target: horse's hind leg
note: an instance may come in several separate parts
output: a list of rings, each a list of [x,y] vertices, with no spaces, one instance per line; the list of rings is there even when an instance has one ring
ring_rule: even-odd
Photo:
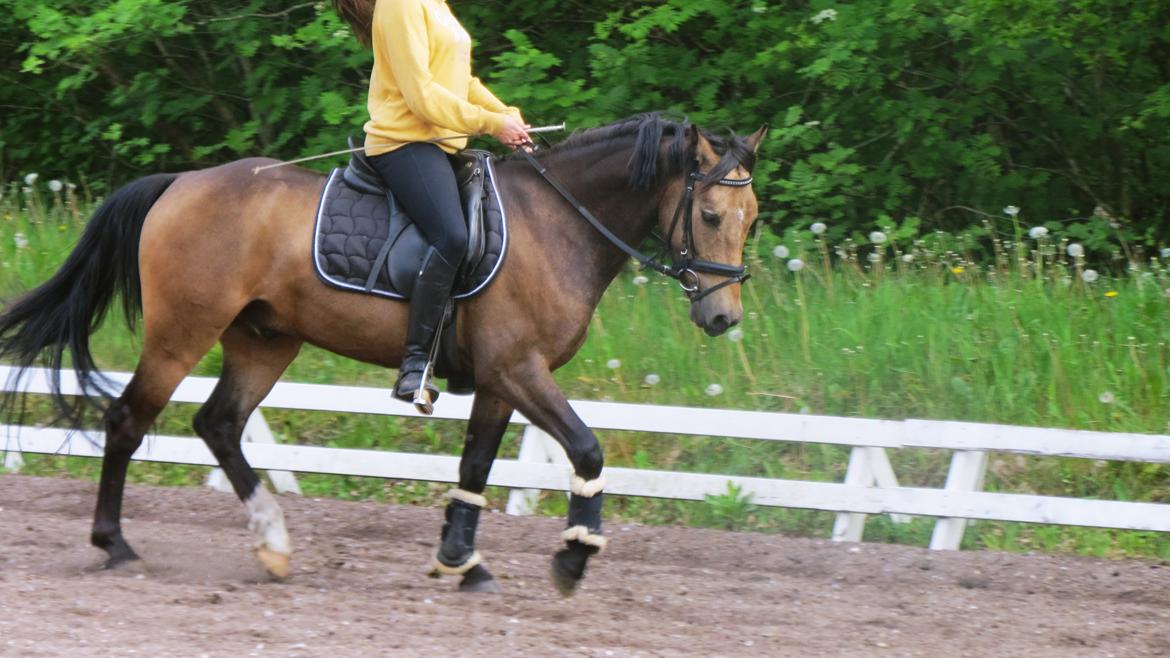
[[[257,537],[256,548],[257,556],[272,575],[281,578],[288,574],[291,548],[281,508],[259,479],[243,454],[240,443],[243,430],[250,415],[298,353],[302,341],[286,336],[262,336],[237,324],[227,330],[221,340],[224,350],[223,368],[218,384],[210,397],[194,418],[195,431],[202,437],[226,474],[240,500],[244,502],[250,517],[249,527]]]
[[[433,562],[433,574],[463,575],[459,588],[461,591],[497,593],[500,589],[490,572],[480,563],[480,556],[475,547],[475,538],[480,512],[487,502],[482,495],[486,487],[488,476],[513,410],[511,406],[482,390],[475,396],[459,469],[459,488],[450,492],[440,544]]]
[[[121,511],[125,480],[130,459],[142,442],[144,435],[167,403],[174,390],[199,359],[214,342],[214,337],[204,346],[189,344],[189,348],[181,353],[173,350],[151,349],[149,340],[133,376],[122,395],[111,404],[105,415],[104,422],[106,438],[97,504],[90,543],[108,552],[106,567],[111,568],[139,558],[123,537],[120,525]]]

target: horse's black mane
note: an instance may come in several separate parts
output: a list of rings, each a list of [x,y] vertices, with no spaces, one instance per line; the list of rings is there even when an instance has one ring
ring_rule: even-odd
[[[756,158],[754,152],[741,137],[728,130],[725,136],[712,133],[697,127],[686,119],[677,120],[669,119],[658,113],[646,113],[632,116],[604,126],[576,132],[563,141],[544,151],[548,155],[589,147],[607,148],[623,146],[632,135],[636,138],[629,164],[631,186],[636,189],[650,188],[659,176],[670,176],[683,172],[696,155],[690,139],[692,130],[699,130],[721,157],[717,165],[705,173],[704,184],[710,184],[724,177],[735,168],[741,166],[750,172],[754,166]],[[664,163],[660,161],[662,139],[670,136]]]

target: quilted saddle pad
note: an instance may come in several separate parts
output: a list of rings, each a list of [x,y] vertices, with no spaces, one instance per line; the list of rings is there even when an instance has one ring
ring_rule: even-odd
[[[396,201],[347,174],[345,169],[339,168],[332,171],[323,190],[315,222],[313,260],[319,275],[329,286],[399,300],[408,299],[428,245],[420,232]],[[482,178],[483,185],[464,185],[464,208],[482,208],[472,213],[471,222],[483,221],[469,226],[469,249],[456,280],[454,299],[466,299],[482,292],[494,278],[503,262],[508,242],[507,221],[496,185],[490,158],[482,157],[467,165],[480,167],[469,173]]]

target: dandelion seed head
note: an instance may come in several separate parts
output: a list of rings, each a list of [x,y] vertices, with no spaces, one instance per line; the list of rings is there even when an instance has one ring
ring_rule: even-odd
[[[15,245],[17,249],[22,249],[26,248],[29,244],[27,237],[22,233],[16,233],[13,237]]]
[[[720,384],[716,383],[712,383],[707,386],[705,390],[706,395],[714,397],[722,394],[723,388]]]
[[[901,256],[901,260],[905,263],[909,263],[913,262],[915,258],[914,254],[910,253],[906,253]]]
[[[1072,243],[1067,246],[1066,250],[1069,256],[1075,258],[1079,258],[1083,257],[1084,253],[1084,249],[1082,245],[1078,243]]]
[[[810,19],[811,22],[818,25],[829,20],[829,22],[836,20],[837,16],[837,10],[829,8],[820,11],[812,17]]]
[[[646,285],[649,281],[648,277],[641,275],[636,275],[633,279],[633,284],[637,286],[642,286]]]
[[[784,245],[777,245],[772,252],[773,256],[778,259],[783,259],[787,258],[790,254],[789,249]]]
[[[881,255],[875,252],[871,252],[871,253],[867,255],[867,260],[872,263],[876,263],[881,261]]]
[[[885,243],[887,239],[887,235],[881,231],[874,231],[869,234],[869,239],[873,244],[878,245]]]
[[[1043,226],[1035,226],[1030,229],[1028,233],[1029,237],[1034,240],[1042,238],[1047,236],[1049,232],[1047,228]]]
[[[792,259],[787,262],[787,268],[792,272],[798,272],[802,270],[805,266],[804,262],[800,259]]]
[[[34,172],[28,174],[24,177],[24,181],[25,185],[30,186],[34,185],[39,177],[39,174]]]
[[[1020,212],[1020,208],[1014,205],[1010,205],[1003,208],[1003,213],[1009,216],[1013,217],[1017,216]]]
[[[621,367],[621,363],[620,359],[613,358],[606,361],[606,367],[612,370],[615,370]]]
[[[739,328],[733,328],[728,334],[728,339],[733,342],[739,342],[743,340],[744,336],[744,332]]]
[[[1093,283],[1099,279],[1099,275],[1097,271],[1092,269],[1087,269],[1082,272],[1081,276],[1082,280],[1086,283]]]
[[[1112,404],[1115,400],[1115,395],[1110,391],[1104,391],[1099,394],[1098,399],[1101,403],[1106,404]]]
[[[650,373],[645,376],[643,381],[645,385],[650,386],[654,386],[660,383],[660,376],[655,373]]]
[[[63,189],[63,185],[61,181],[53,179],[48,182],[48,187],[53,193],[59,192]]]
[[[816,235],[821,235],[825,233],[827,229],[827,225],[822,222],[815,222],[809,227],[811,232]]]

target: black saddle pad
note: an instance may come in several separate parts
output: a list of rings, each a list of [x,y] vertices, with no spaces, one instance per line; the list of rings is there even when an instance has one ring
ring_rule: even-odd
[[[322,194],[315,225],[313,258],[318,275],[329,285],[342,289],[402,300],[408,299],[428,245],[419,230],[395,202],[391,203],[385,194],[374,194],[368,189],[359,189],[347,181],[342,168],[331,172]],[[495,174],[489,158],[483,158],[484,182],[481,190],[482,227],[474,226],[469,229],[470,236],[483,238],[470,240],[469,252],[456,279],[454,299],[469,298],[483,291],[495,276],[503,262],[508,242],[506,218],[495,182]],[[379,255],[387,245],[391,241],[383,266],[374,271]],[[464,207],[476,205],[465,200]]]

